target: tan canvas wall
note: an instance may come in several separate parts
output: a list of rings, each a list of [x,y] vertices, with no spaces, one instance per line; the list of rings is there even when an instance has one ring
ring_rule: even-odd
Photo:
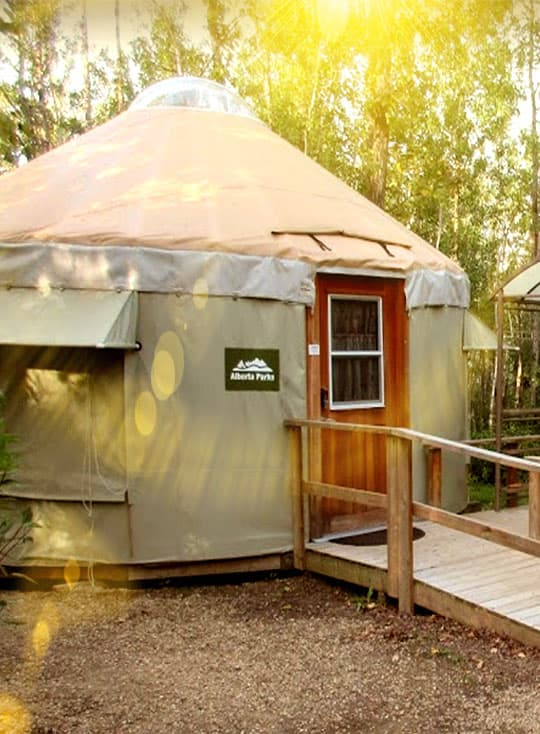
[[[410,394],[411,428],[427,433],[456,440],[467,439],[466,392],[466,357],[462,348],[463,322],[465,311],[460,308],[435,308],[417,309],[410,312]],[[444,452],[443,459],[443,507],[453,511],[461,511],[467,503],[465,463],[461,457]],[[413,465],[415,481],[414,492],[415,499],[425,502],[425,480],[426,456],[423,448],[416,445],[413,451]]]
[[[288,446],[283,421],[288,416],[305,414],[304,307],[266,301],[206,297],[141,295],[139,335],[143,350],[126,356],[126,435],[134,552],[137,561],[195,560],[234,557],[281,551],[291,548],[291,518],[288,482]],[[279,349],[280,369],[280,390],[276,392],[225,391],[224,348]]]
[[[125,353],[70,349],[42,350],[6,347],[0,348],[0,387],[8,392],[8,427],[20,435],[21,465],[14,494],[39,499],[32,503],[41,527],[36,533],[30,560],[62,561],[72,557],[82,561],[131,563],[205,560],[280,552],[292,548],[287,434],[282,424],[286,417],[305,415],[305,306],[251,299],[207,298],[202,287],[196,296],[141,294],[138,335],[142,351]],[[465,358],[461,348],[464,310],[449,308],[416,309],[410,313],[410,394],[411,428],[455,439],[466,438]],[[234,391],[226,389],[225,350],[231,347],[279,352],[279,391]],[[465,465],[458,457],[444,455],[443,502],[448,509],[461,510],[466,503]],[[425,499],[425,454],[418,446],[413,453],[416,499]]]
[[[9,561],[24,565],[49,566],[62,566],[73,559],[85,564],[100,563],[129,563],[131,559],[128,512],[125,503],[104,503],[100,502],[88,503],[65,501],[45,501],[4,498],[0,498],[0,506],[3,512],[13,512],[16,518],[22,509],[30,505],[33,512],[33,519],[40,526],[32,532],[33,541],[30,545],[17,548],[15,557]]]
[[[282,424],[286,417],[305,414],[305,307],[268,301],[219,298],[142,295],[138,333],[142,346],[141,352],[113,353],[94,350],[41,350],[3,347],[0,354],[1,386],[8,392],[8,427],[21,436],[17,496],[61,501],[32,501],[39,528],[28,561],[50,562],[68,560],[123,563],[195,560],[248,556],[289,550],[292,546],[287,433]],[[226,347],[278,350],[280,363],[280,390],[262,392],[225,390],[224,352]]]

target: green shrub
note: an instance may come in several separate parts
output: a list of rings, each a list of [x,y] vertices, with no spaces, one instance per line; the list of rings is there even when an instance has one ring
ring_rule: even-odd
[[[1,503],[0,508],[0,573],[7,575],[4,564],[9,561],[20,555],[21,547],[26,545],[32,541],[32,530],[38,526],[33,520],[31,508],[27,507],[21,510],[16,510]],[[13,481],[11,474],[16,466],[16,458],[11,448],[15,440],[15,436],[6,432],[4,418],[0,413],[0,495],[4,492],[7,484]],[[4,397],[0,392],[0,411],[4,408]]]
[[[494,484],[474,477],[469,477],[468,487],[469,499],[469,503],[474,504],[478,504],[482,510],[486,510],[493,509],[495,498],[495,491]]]
[[[11,444],[15,442],[15,436],[6,432],[4,419],[0,412],[0,492],[3,485],[11,481],[10,472],[12,472],[16,465],[15,457],[11,449]],[[4,396],[0,392],[0,411],[2,411],[4,406]]]
[[[38,526],[33,520],[31,508],[28,507],[23,510],[10,512],[0,508],[0,572],[4,575],[9,575],[3,564],[11,560],[16,560],[14,555],[17,550],[17,559],[20,555],[19,551],[22,547],[32,542],[32,530]]]

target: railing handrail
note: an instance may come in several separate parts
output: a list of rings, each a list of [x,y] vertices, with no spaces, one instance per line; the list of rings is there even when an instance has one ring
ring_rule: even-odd
[[[286,427],[301,427],[360,432],[368,432],[381,435],[386,435],[420,442],[430,447],[443,449],[456,453],[523,470],[536,472],[540,471],[539,462],[523,459],[506,454],[470,445],[466,443],[447,439],[408,428],[365,424],[348,423],[331,420],[317,419],[302,419],[292,418],[283,422]]]
[[[518,435],[501,436],[501,444],[515,444],[531,442],[538,442],[540,439],[540,434],[523,434]],[[496,436],[476,439],[467,439],[462,442],[472,446],[479,446],[492,444],[496,444],[497,440]]]
[[[330,420],[292,418],[283,422],[285,427],[297,429],[291,432],[291,477],[293,504],[294,563],[296,568],[305,569],[305,513],[308,507],[304,502],[306,495],[329,496],[350,501],[358,491],[358,500],[369,500],[368,504],[383,504],[372,492],[323,483],[303,478],[303,429],[314,429],[365,432],[387,436],[387,509],[388,513],[387,576],[387,592],[398,598],[400,612],[412,613],[414,602],[414,583],[412,529],[414,515],[490,541],[539,556],[540,550],[540,461],[516,458],[499,452],[483,449],[407,428],[342,422]],[[473,520],[412,500],[411,457],[406,448],[406,442],[418,441],[433,450],[429,456],[439,455],[438,461],[433,463],[432,472],[437,475],[437,485],[440,485],[441,453],[443,449],[458,454],[528,471],[530,477],[529,506],[529,538]],[[440,502],[440,491],[431,495]]]

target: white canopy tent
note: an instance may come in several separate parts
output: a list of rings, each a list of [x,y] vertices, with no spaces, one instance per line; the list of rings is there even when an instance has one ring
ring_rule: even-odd
[[[538,309],[540,305],[540,260],[535,260],[521,270],[498,289],[495,295],[497,306],[497,359],[496,382],[496,421],[495,434],[497,451],[501,451],[503,444],[503,395],[504,373],[504,353],[507,347],[504,341],[504,303],[513,304],[516,308],[525,310]],[[496,499],[495,503],[496,509],[500,509],[501,497],[501,466],[496,465],[495,481],[496,493]]]

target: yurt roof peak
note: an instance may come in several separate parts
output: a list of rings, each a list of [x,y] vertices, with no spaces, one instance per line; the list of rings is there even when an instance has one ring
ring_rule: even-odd
[[[230,88],[210,80],[191,76],[177,76],[160,81],[143,90],[133,101],[130,106],[129,110],[146,109],[152,107],[179,107],[219,112],[257,119],[256,115],[246,102],[234,91]]]

